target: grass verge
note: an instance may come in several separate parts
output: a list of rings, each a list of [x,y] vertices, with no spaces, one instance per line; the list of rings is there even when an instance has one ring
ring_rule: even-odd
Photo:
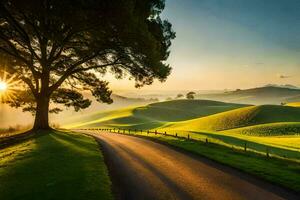
[[[143,134],[129,134],[131,135],[140,136],[157,140],[193,153],[203,156],[216,161],[223,164],[227,165],[256,176],[276,184],[292,190],[298,193],[300,192],[300,163],[274,158],[269,158],[250,152],[246,152],[242,151],[234,150],[225,146],[214,144],[205,144],[200,142],[196,142],[189,140],[172,137],[168,136],[142,133]]]
[[[91,200],[96,199],[108,200],[113,199],[111,191],[111,184],[102,154],[96,141],[90,137],[75,133],[54,131],[50,131],[28,141],[0,150],[0,199],[10,200],[15,199],[29,200],[42,199],[46,200],[51,199],[70,199],[74,200],[85,199]]]

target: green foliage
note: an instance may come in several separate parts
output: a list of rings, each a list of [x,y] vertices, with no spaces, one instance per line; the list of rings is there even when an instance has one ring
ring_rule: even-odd
[[[184,95],[182,94],[178,94],[176,97],[176,99],[180,99],[184,97]]]
[[[31,91],[32,101],[28,102],[28,98],[16,98],[14,106],[25,107],[29,105],[28,111],[32,111],[37,108],[36,118],[46,118],[42,120],[35,120],[41,122],[48,123],[48,110],[49,100],[69,106],[74,106],[75,110],[84,109],[90,104],[88,100],[84,100],[79,93],[88,90],[100,101],[107,103],[112,103],[111,92],[108,88],[108,83],[99,78],[108,73],[113,73],[117,79],[127,76],[135,80],[136,87],[152,84],[154,78],[163,81],[170,75],[171,67],[165,63],[170,53],[171,40],[175,38],[175,34],[170,23],[159,18],[165,4],[163,0],[148,0],[144,1],[126,0],[105,0],[101,1],[95,0],[86,1],[80,0],[54,0],[50,1],[42,0],[23,1],[17,0],[2,0],[0,4],[0,57],[7,67],[7,72],[11,75],[22,81],[22,85],[26,91]],[[59,112],[58,108],[54,112]]]
[[[91,101],[87,99],[84,99],[83,95],[80,93],[71,89],[61,88],[59,88],[52,94],[53,102],[56,103],[64,104],[67,107],[74,107],[75,111],[79,111],[81,109],[86,108],[91,105]]]
[[[186,94],[186,98],[189,99],[191,99],[189,100],[196,98],[193,96],[197,93],[193,92],[189,92]]]
[[[33,200],[43,199],[47,200],[54,199],[87,199],[92,200],[100,199],[107,200],[112,199],[111,188],[111,183],[109,179],[108,174],[103,157],[96,142],[91,138],[80,134],[56,132],[49,132],[30,141],[26,142],[0,150],[0,199],[10,200],[14,199]]]

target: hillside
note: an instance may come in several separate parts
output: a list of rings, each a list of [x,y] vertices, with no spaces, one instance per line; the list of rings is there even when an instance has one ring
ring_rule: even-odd
[[[268,105],[262,105],[260,106],[251,106],[230,111],[224,112],[209,116],[181,122],[168,124],[169,125],[165,126],[171,129],[184,130],[189,130],[193,131],[206,130],[219,131],[242,127],[263,124],[279,122],[300,122],[300,108],[286,106]]]
[[[146,106],[139,106],[105,112],[101,112],[86,116],[74,123],[66,125],[65,127],[78,127],[87,126],[91,127],[98,126],[126,126],[138,128],[145,128],[145,129],[157,127],[164,125],[166,123],[194,119],[194,118],[203,117],[214,114],[247,106],[242,104],[225,103],[216,101],[202,100],[173,100],[175,101],[170,101],[155,103],[150,104]]]
[[[79,121],[94,112],[99,111],[103,112],[109,110],[113,110],[131,106],[139,106],[146,105],[150,103],[153,103],[157,100],[153,99],[135,98],[121,96],[116,94],[112,94],[112,98],[114,102],[111,104],[106,104],[97,102],[93,96],[89,94],[85,94],[84,96],[92,100],[92,105],[86,109],[76,112],[71,108],[67,108],[60,106],[64,111],[58,114],[50,114],[50,119],[51,123],[59,125],[68,124],[73,123]],[[22,112],[22,109],[11,108],[6,104],[2,104],[0,111],[0,129],[6,129],[11,126],[11,127],[20,126],[30,126],[33,122],[33,116],[28,112]]]
[[[233,129],[226,131],[223,132],[225,133],[234,133],[247,135],[256,136],[268,136],[287,135],[300,135],[300,122],[283,122],[279,123],[276,123],[262,124],[251,126],[240,128]]]
[[[207,94],[201,94],[197,95],[197,98],[205,99],[222,101],[229,102],[260,105],[263,104],[275,104],[279,105],[283,102],[291,102],[300,99],[300,89],[287,88],[285,87],[265,86],[267,87],[261,87],[242,90],[239,90],[221,93]]]
[[[300,107],[300,102],[293,102],[286,104],[287,106],[296,107]]]
[[[89,116],[97,111],[105,112],[109,110],[121,109],[125,107],[134,106],[140,106],[155,102],[153,100],[141,98],[133,98],[122,96],[116,94],[112,94],[111,97],[113,99],[113,103],[111,104],[100,103],[96,101],[94,97],[90,95],[86,95],[86,98],[87,97],[93,101],[91,106],[86,109],[82,110],[79,112],[75,112],[73,109],[65,110],[61,113],[58,115],[51,115],[51,121],[60,125],[74,123],[78,121],[81,121],[82,118],[85,118]]]

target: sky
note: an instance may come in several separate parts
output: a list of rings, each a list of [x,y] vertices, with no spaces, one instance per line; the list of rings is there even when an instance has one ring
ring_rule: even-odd
[[[177,36],[173,43],[170,56],[168,62],[173,68],[172,73],[166,82],[162,83],[156,82],[150,86],[146,86],[141,90],[216,90],[257,87],[269,84],[291,84],[300,86],[300,41],[300,0],[166,0],[166,8],[162,14],[162,18],[167,19],[172,23]],[[122,81],[112,79],[110,76],[108,79],[111,83],[111,88],[119,90],[129,90],[134,89],[134,83],[126,79]]]

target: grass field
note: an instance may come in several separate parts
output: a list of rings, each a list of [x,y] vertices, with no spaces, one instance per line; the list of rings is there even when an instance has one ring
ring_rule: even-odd
[[[215,144],[211,143],[207,144],[203,143],[195,142],[188,140],[161,135],[141,133],[136,134],[130,133],[134,135],[150,138],[161,141],[199,155],[204,156],[208,158],[233,167],[248,173],[262,178],[269,181],[293,190],[300,193],[300,164],[295,162],[291,162],[286,160],[274,158],[268,158],[265,156],[250,152],[246,152],[239,150],[233,150],[225,146]]]
[[[276,157],[280,157],[298,162],[300,162],[300,137],[296,135],[282,136],[271,136],[267,137],[261,136],[254,136],[244,135],[233,133],[228,131],[224,132],[207,132],[209,131],[196,132],[182,131],[166,129],[162,129],[159,131],[175,135],[177,132],[177,135],[185,137],[189,134],[192,139],[203,141],[207,139],[211,142],[222,145],[227,147],[239,149],[244,149],[246,143],[247,151],[252,151],[261,154],[265,155],[268,150],[271,156]]]
[[[288,103],[287,106],[296,107],[300,107],[300,102],[291,102],[293,103]]]
[[[96,142],[92,138],[79,134],[67,132],[52,131],[48,133],[42,133],[42,135],[31,140],[0,150],[0,199],[6,200],[19,199],[25,200],[44,199],[70,199],[74,200],[79,199],[112,199],[111,188],[111,184],[106,167],[103,160],[103,157]]]
[[[236,128],[262,124],[281,122],[300,122],[300,108],[286,106],[266,105],[260,106],[250,106],[243,108],[220,113],[212,115],[206,117],[202,117],[177,123],[170,123],[165,125],[171,129],[173,129],[196,131],[202,130],[219,131],[227,130]]]
[[[149,129],[161,127],[167,123],[172,122],[179,122],[185,120],[194,119],[199,117],[203,117],[214,114],[222,112],[247,106],[248,105],[240,104],[226,103],[214,101],[202,100],[173,100],[175,101],[170,101],[150,104],[146,106],[131,107],[122,109],[104,112],[100,112],[92,114],[72,124],[65,125],[64,128],[91,127],[105,126],[110,127],[121,127],[145,129]]]
[[[146,130],[157,130],[161,132],[167,132],[171,134],[177,134],[185,137],[189,134],[192,138],[202,140],[208,139],[212,142],[220,144],[229,147],[233,147],[243,149],[246,145],[247,149],[264,155],[267,151],[274,156],[282,157],[300,162],[300,108],[288,106],[269,105],[253,106],[239,104],[235,104],[204,100],[176,100],[150,104],[147,106],[129,108],[102,113],[96,113],[81,121],[75,124],[69,125],[68,128],[106,127],[111,128],[141,129]]]

